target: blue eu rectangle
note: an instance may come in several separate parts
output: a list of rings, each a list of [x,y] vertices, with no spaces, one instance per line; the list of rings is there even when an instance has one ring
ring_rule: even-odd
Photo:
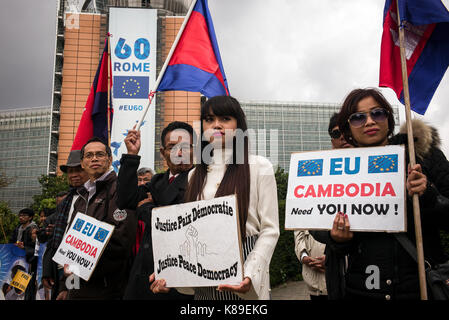
[[[148,98],[149,90],[149,77],[135,76],[114,76],[113,92],[114,98],[125,99],[143,99]]]
[[[79,231],[81,230],[82,226],[83,226],[85,221],[79,218],[78,218],[73,227],[74,230]]]
[[[383,155],[369,156],[368,163],[368,173],[381,173],[398,172],[398,155],[396,154],[389,154],[387,155]]]
[[[323,159],[315,159],[311,160],[304,160],[298,161],[298,172],[297,177],[304,176],[322,176],[323,168]]]
[[[102,242],[104,242],[109,232],[110,231],[108,231],[104,229],[99,227],[97,232],[94,237],[95,240]]]

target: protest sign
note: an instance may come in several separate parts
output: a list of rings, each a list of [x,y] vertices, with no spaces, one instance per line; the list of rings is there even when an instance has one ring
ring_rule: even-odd
[[[112,166],[118,174],[122,154],[127,153],[124,139],[131,128],[137,123],[144,113],[150,91],[156,81],[156,72],[158,44],[158,10],[154,9],[128,8],[122,8],[110,7],[109,12],[109,31],[111,35],[111,70],[113,78],[112,99],[114,114],[111,131],[111,144],[113,160]],[[142,140],[140,152],[140,166],[154,168],[155,149],[154,144],[155,139],[156,99],[153,104],[140,128]]]
[[[380,231],[397,232],[406,231],[405,202],[405,162],[403,146],[387,146],[383,147],[355,148],[298,153],[293,153],[291,157],[286,204],[285,229],[331,229],[335,215],[339,212],[347,213],[352,231]]]
[[[22,291],[23,292],[25,291],[31,279],[31,275],[20,270],[17,270],[16,274],[15,275],[10,284],[11,286],[16,288]]]
[[[88,281],[96,266],[114,230],[114,226],[97,220],[92,217],[86,215],[78,212],[75,217],[69,229],[65,235],[53,258],[55,262],[61,265],[68,264],[71,272],[83,279]]]
[[[191,287],[214,286],[221,284],[238,285],[243,279],[243,263],[238,214],[235,195],[152,209],[152,237],[154,261],[154,267],[156,279],[165,279],[167,287]]]

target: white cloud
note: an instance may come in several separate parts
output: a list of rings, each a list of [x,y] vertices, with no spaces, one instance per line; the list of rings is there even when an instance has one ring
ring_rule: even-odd
[[[285,0],[225,0],[210,0],[209,5],[231,94],[241,100],[264,100],[342,102],[346,94],[356,87],[378,87],[380,48],[384,1],[330,0],[309,1]],[[449,156],[449,112],[444,110],[449,109],[449,75],[446,73],[423,119],[438,129],[443,142],[442,150]],[[391,89],[381,89],[390,102],[403,108]],[[402,109],[399,114],[405,115]]]

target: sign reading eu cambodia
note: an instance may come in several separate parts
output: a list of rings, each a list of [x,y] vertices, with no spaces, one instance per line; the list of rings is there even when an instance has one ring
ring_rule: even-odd
[[[71,272],[83,279],[88,281],[96,266],[114,230],[114,226],[97,220],[78,211],[69,229],[64,236],[62,241],[53,258],[55,262],[61,265],[69,264]]]
[[[191,287],[214,286],[221,284],[238,285],[243,279],[243,271],[241,243],[238,221],[238,216],[235,195],[152,209],[152,237],[154,261],[154,267],[156,279],[165,279],[167,287]]]
[[[405,198],[405,162],[403,146],[377,147],[341,149],[298,153],[291,154],[286,207],[285,229],[331,229],[336,214],[340,212],[347,214],[352,231],[382,231],[395,232],[406,231]]]

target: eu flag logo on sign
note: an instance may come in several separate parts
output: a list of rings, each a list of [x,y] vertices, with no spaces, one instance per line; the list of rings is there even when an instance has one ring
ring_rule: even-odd
[[[104,242],[109,232],[109,231],[106,230],[102,228],[99,228],[97,232],[94,237],[95,240],[102,242]]]
[[[297,177],[304,176],[320,176],[322,175],[323,167],[323,159],[315,159],[313,160],[304,160],[298,161],[298,172]]]
[[[79,218],[78,218],[73,227],[74,230],[79,231],[80,231],[85,221]]]
[[[398,172],[398,155],[396,154],[391,154],[389,155],[385,155],[369,156],[368,163],[368,173],[379,173]]]
[[[114,91],[113,89],[114,98],[137,99],[141,99],[148,98],[149,90],[149,77],[135,76],[115,76],[114,79]]]

